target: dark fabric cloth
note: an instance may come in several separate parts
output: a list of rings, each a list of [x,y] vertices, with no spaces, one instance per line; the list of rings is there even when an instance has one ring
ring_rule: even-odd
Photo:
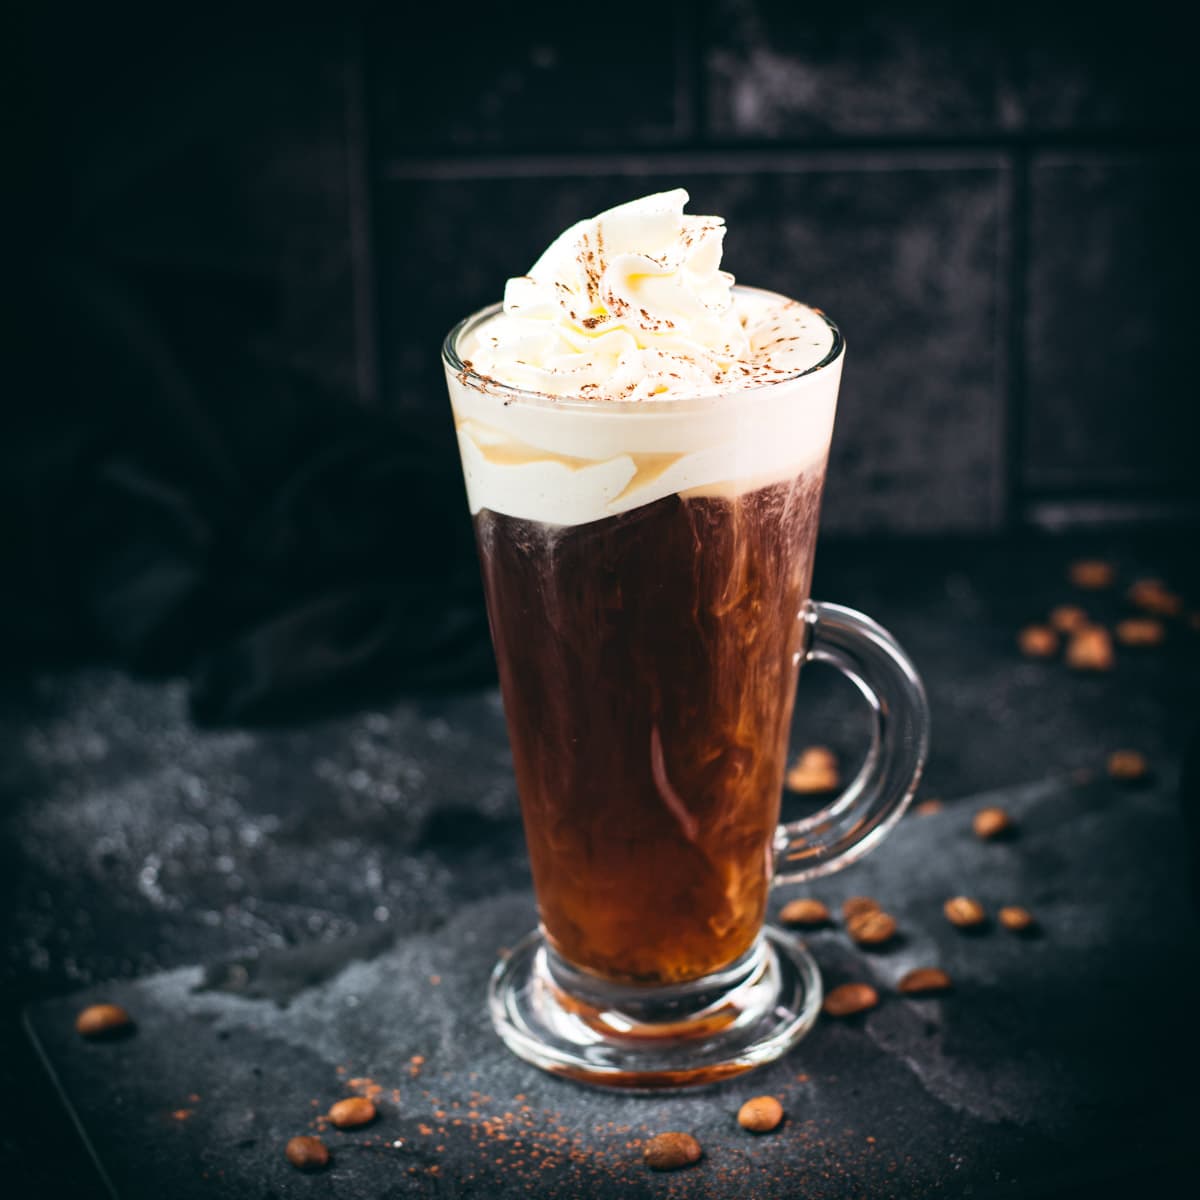
[[[9,666],[35,667],[103,656],[143,672],[188,674],[197,718],[212,722],[270,720],[343,705],[372,693],[476,684],[493,672],[469,522],[448,410],[442,421],[382,414],[303,375],[261,362],[246,348],[235,304],[227,315],[228,336],[221,336],[220,295],[173,295],[168,334],[144,297],[98,267],[46,267],[33,276],[14,324],[21,354],[21,384],[5,403],[0,489],[3,572],[0,636]],[[206,331],[203,344],[188,345],[189,324]]]

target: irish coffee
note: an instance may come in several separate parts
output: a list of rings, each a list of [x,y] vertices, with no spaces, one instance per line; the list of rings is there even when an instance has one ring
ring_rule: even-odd
[[[526,275],[508,280],[503,303],[475,314],[450,332],[443,358],[481,566],[541,923],[497,964],[488,994],[492,1020],[508,1046],[525,1059],[570,1078],[626,1088],[680,1087],[723,1079],[779,1056],[812,1026],[821,1005],[820,973],[802,943],[763,923],[771,884],[821,875],[869,851],[898,819],[915,788],[925,751],[927,712],[919,679],[891,637],[862,614],[808,598],[819,509],[844,354],[840,333],[820,311],[778,294],[737,286],[720,267],[724,225],[719,218],[684,214],[685,191],[644,197],[574,225],[555,239]],[[834,664],[868,695],[875,726],[871,752],[851,789],[812,818],[777,827],[796,675],[806,656]]]
[[[543,927],[550,943],[568,962],[612,981],[664,984],[695,980],[733,961],[750,948],[761,927],[774,868],[772,852],[803,631],[798,616],[808,596],[823,474],[823,463],[795,477],[728,497],[668,495],[614,517],[567,527],[480,510],[475,523],[519,791]]]

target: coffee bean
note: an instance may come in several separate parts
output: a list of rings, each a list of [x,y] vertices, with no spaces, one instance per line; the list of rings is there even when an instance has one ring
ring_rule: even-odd
[[[985,840],[996,838],[1008,832],[1013,828],[1013,824],[1006,811],[998,807],[988,807],[978,811],[973,818],[973,828],[976,835]]]
[[[1035,917],[1026,909],[1019,906],[1005,906],[998,911],[998,922],[1005,928],[1014,932],[1027,932],[1035,926]]]
[[[938,968],[927,967],[911,970],[901,978],[897,985],[897,990],[903,994],[922,995],[942,993],[952,989],[952,980],[946,972]]]
[[[981,926],[986,921],[986,913],[982,905],[976,900],[962,896],[957,896],[946,901],[943,908],[946,917],[953,924],[961,928],[969,928]]]
[[[789,769],[785,778],[785,785],[789,790],[803,794],[814,794],[835,791],[839,785],[839,776],[836,757],[826,746],[811,746],[804,750]]]
[[[285,1153],[288,1161],[299,1170],[308,1171],[317,1171],[327,1166],[330,1160],[330,1153],[321,1140],[313,1136],[295,1136],[287,1142]]]
[[[1048,658],[1057,653],[1059,642],[1058,636],[1053,629],[1042,625],[1031,625],[1023,628],[1018,634],[1018,645],[1022,654],[1035,658]]]
[[[826,1014],[833,1017],[844,1017],[864,1012],[876,1007],[879,1002],[879,995],[875,988],[865,983],[847,983],[833,989],[824,998],[823,1009]]]
[[[843,918],[847,920],[861,913],[881,910],[881,905],[873,898],[862,896],[852,896],[843,902],[841,909]]]
[[[777,1128],[783,1119],[784,1111],[779,1101],[771,1096],[759,1096],[746,1101],[739,1110],[737,1118],[742,1128],[754,1133],[762,1133],[769,1132]]]
[[[368,1124],[377,1117],[376,1107],[370,1099],[362,1096],[352,1096],[336,1102],[330,1109],[328,1115],[333,1125],[340,1129],[354,1128]]]
[[[796,765],[811,770],[837,770],[837,758],[833,751],[826,746],[814,745],[805,748],[797,758]]]
[[[880,909],[876,909],[855,914],[849,918],[846,925],[847,931],[853,939],[861,945],[876,946],[884,944],[894,936],[897,930],[897,924],[892,916]]]
[[[1120,621],[1115,627],[1116,638],[1121,644],[1134,647],[1156,646],[1165,640],[1165,628],[1160,620],[1150,617],[1134,617]]]
[[[1083,560],[1071,564],[1068,572],[1070,581],[1077,587],[1094,590],[1107,588],[1113,585],[1115,577],[1115,569],[1111,563],[1097,560]]]
[[[653,1170],[662,1171],[676,1170],[696,1163],[702,1155],[702,1149],[697,1140],[689,1134],[681,1132],[665,1132],[652,1137],[645,1146],[643,1156],[646,1165]]]
[[[839,785],[839,777],[837,772],[819,771],[811,771],[799,768],[791,768],[785,778],[785,785],[789,791],[806,795],[816,795],[836,791]]]
[[[915,814],[922,816],[932,815],[943,810],[944,806],[942,800],[935,798],[931,798],[922,801],[916,804],[913,810]]]
[[[133,1024],[132,1019],[126,1009],[114,1004],[102,1003],[87,1007],[78,1014],[75,1024],[77,1032],[84,1037],[95,1039],[115,1036],[131,1031]]]
[[[1071,636],[1067,646],[1066,659],[1067,665],[1073,669],[1083,671],[1106,671],[1111,669],[1115,660],[1111,637],[1107,630],[1100,626],[1087,626],[1074,632]]]
[[[831,921],[831,915],[826,905],[818,900],[810,898],[799,898],[786,903],[780,911],[780,920],[787,925],[807,927],[816,927],[827,924]]]
[[[1142,779],[1148,774],[1148,766],[1146,758],[1139,752],[1134,750],[1117,750],[1110,754],[1107,760],[1107,767],[1108,773],[1113,779],[1123,782],[1134,782]]]
[[[1182,598],[1169,590],[1163,581],[1156,579],[1144,579],[1133,583],[1127,597],[1134,606],[1157,616],[1178,616],[1183,608]]]
[[[1075,605],[1061,605],[1053,609],[1049,615],[1049,624],[1060,633],[1071,633],[1086,626],[1088,622],[1088,616],[1084,609]]]

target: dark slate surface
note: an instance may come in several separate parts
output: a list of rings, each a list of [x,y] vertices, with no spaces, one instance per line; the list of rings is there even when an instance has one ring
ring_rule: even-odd
[[[1193,985],[1184,844],[1175,809],[1179,756],[1196,731],[1200,637],[1176,622],[1162,651],[1120,651],[1112,674],[1090,678],[1016,656],[1012,632],[1053,604],[1075,599],[1107,623],[1126,612],[1120,593],[1078,593],[1064,581],[1065,562],[1083,553],[1112,554],[1125,581],[1163,574],[1197,603],[1200,581],[1186,542],[1130,542],[828,546],[819,552],[817,594],[858,604],[892,627],[924,670],[936,725],[924,794],[947,798],[942,815],[907,818],[893,841],[850,873],[812,888],[826,898],[874,890],[903,917],[905,941],[885,954],[861,956],[833,932],[812,939],[830,981],[859,976],[892,983],[905,967],[934,954],[960,978],[957,996],[918,1004],[893,998],[858,1026],[825,1026],[775,1073],[699,1098],[634,1106],[546,1080],[506,1059],[485,1031],[480,989],[493,954],[527,923],[527,873],[499,706],[493,694],[396,704],[295,729],[199,731],[188,721],[183,688],[94,671],[5,685],[0,753],[0,923],[5,949],[0,990],[0,1163],[25,1193],[92,1195],[86,1166],[17,1023],[20,1007],[32,1003],[37,1027],[114,1176],[175,1192],[207,1170],[215,1194],[248,1194],[219,1179],[276,1179],[270,1195],[301,1195],[376,1171],[381,1194],[490,1195],[451,1183],[476,1150],[482,1122],[516,1103],[530,1160],[538,1138],[579,1136],[580,1162],[553,1141],[558,1163],[543,1180],[565,1190],[571,1171],[629,1172],[639,1125],[696,1127],[711,1150],[709,1163],[686,1176],[645,1184],[668,1194],[840,1195],[838,1182],[896,1161],[896,1194],[921,1194],[905,1180],[941,1181],[944,1194],[1063,1192],[1066,1177],[1094,1196],[1097,1174],[1155,1169],[1174,1151],[1172,1105],[1185,1112],[1193,1040],[1176,1022]],[[317,1181],[281,1173],[275,1136],[301,1129],[355,1077],[386,1085],[384,1121],[342,1151],[335,1173]],[[849,687],[814,669],[802,686],[795,741],[825,741],[852,762],[864,735]],[[1042,939],[1015,941],[999,930],[965,941],[943,924],[937,905],[949,889],[1032,906],[1046,925]],[[109,1046],[78,1046],[65,1028],[80,999],[47,1000],[79,989],[128,997],[143,1025],[133,1040]],[[1050,781],[1021,800],[1023,834],[1012,843],[981,847],[962,831],[980,791]],[[785,1095],[793,1119],[776,1141],[731,1138],[734,1100],[770,1086]],[[1072,788],[1062,782],[1122,745],[1143,749],[1157,769],[1152,787],[1125,792],[1098,778]],[[757,1164],[806,1172],[777,1186],[736,1174]],[[421,1127],[450,1123],[431,1160]],[[192,994],[204,966],[218,990]],[[472,1090],[493,1098],[469,1117]],[[461,1029],[449,1041],[440,1033],[457,1013]]]
[[[1195,406],[1179,402],[1192,370],[1191,321],[1193,270],[1200,248],[1194,222],[1185,217],[1199,178],[1195,159],[1172,152],[1153,155],[1060,153],[1037,155],[1030,170],[1031,207],[1025,329],[1028,392],[1024,442],[1024,473],[1030,489],[1099,489],[1195,487],[1196,471],[1188,450],[1200,432]]]
[[[881,529],[978,531],[998,527],[1005,505],[1004,355],[1008,237],[1007,170],[998,156],[930,153],[916,160],[894,155],[731,164],[715,159],[689,160],[669,175],[653,160],[628,159],[601,176],[549,174],[489,176],[469,164],[397,178],[384,193],[378,218],[386,271],[381,280],[385,393],[393,403],[446,405],[434,348],[455,320],[500,297],[503,279],[526,270],[557,232],[576,219],[647,192],[682,185],[692,192],[691,212],[719,212],[729,223],[724,262],[742,282],[775,289],[819,305],[842,324],[849,348],[832,454],[824,527],[830,531],[862,533]],[[512,231],[504,240],[494,238],[497,223]],[[473,219],[486,209],[488,223]]]
[[[693,1095],[656,1098],[601,1095],[551,1079],[513,1059],[492,1035],[480,1002],[497,950],[517,939],[533,920],[529,896],[508,894],[465,905],[437,933],[405,938],[389,953],[351,960],[334,978],[301,991],[282,1009],[269,998],[245,999],[245,973],[216,973],[233,994],[203,988],[203,972],[187,968],[55,1001],[36,1009],[32,1025],[118,1193],[124,1197],[190,1196],[311,1194],[280,1154],[289,1135],[321,1129],[318,1113],[346,1092],[378,1088],[383,1116],[369,1132],[327,1134],[335,1159],[320,1193],[475,1196],[728,1196],[736,1192],[817,1197],[953,1194],[1024,1196],[1064,1178],[1078,1184],[1142,1160],[1156,1139],[1174,1140],[1191,1124],[1187,1113],[1148,1081],[1145,1065],[1182,1050],[1193,999],[1179,988],[1160,998],[1149,1026],[1141,1020],[1144,979],[1169,972],[1196,974],[1173,774],[1163,773],[1159,787],[1129,796],[1110,784],[1047,786],[1005,801],[1021,828],[1015,843],[985,846],[969,832],[971,807],[907,820],[880,854],[814,890],[831,904],[857,892],[881,897],[901,922],[903,942],[890,952],[864,955],[833,930],[809,939],[829,984],[867,978],[887,994],[904,970],[936,962],[952,973],[957,991],[945,999],[906,999],[890,993],[879,1010],[848,1023],[823,1022],[793,1054],[749,1079]],[[942,898],[965,890],[992,906],[1020,899],[1038,914],[1044,933],[1033,940],[995,931],[966,938],[938,915]],[[705,1147],[705,1162],[684,1177],[655,1179],[640,1164],[640,1143],[667,1127],[691,1130]],[[71,1026],[81,1002],[103,999],[124,1004],[138,1020],[137,1034],[123,1042],[81,1046]],[[743,1098],[766,1091],[783,1101],[789,1122],[773,1136],[752,1139],[732,1119]],[[1157,864],[1150,878],[1129,872],[1130,861]],[[1138,1035],[1113,1038],[1114,1024]]]
[[[628,19],[609,12],[565,9],[551,0],[529,0],[521,5],[471,5],[441,14],[408,6],[372,5],[364,25],[378,150],[384,162],[395,154],[453,150],[607,147],[663,143],[689,135],[691,119],[689,41],[685,5],[649,5],[638,11],[634,36]]]

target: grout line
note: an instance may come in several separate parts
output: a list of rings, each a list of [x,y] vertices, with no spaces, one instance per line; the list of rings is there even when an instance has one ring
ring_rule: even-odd
[[[346,154],[355,337],[355,366],[357,390],[361,402],[374,407],[379,403],[376,312],[376,288],[371,196],[370,143],[367,116],[365,42],[360,17],[352,21],[344,42]]]
[[[711,0],[676,0],[676,19],[679,24],[678,40],[681,50],[680,74],[685,83],[688,104],[685,129],[692,144],[703,145],[707,140],[708,129],[706,64]]]
[[[648,173],[654,163],[673,165],[690,161],[740,165],[779,160],[800,164],[827,161],[834,164],[865,155],[895,160],[922,154],[931,160],[970,157],[987,160],[1006,153],[1039,151],[1052,161],[1059,156],[1112,156],[1194,152],[1197,142],[1197,130],[1142,130],[1104,134],[1081,132],[997,132],[976,136],[914,136],[810,137],[798,139],[713,139],[703,136],[703,94],[703,63],[696,61],[692,89],[693,121],[699,123],[690,140],[647,143],[632,149],[601,146],[583,152],[577,142],[563,147],[526,145],[502,152],[483,150],[394,152],[383,157],[380,169],[384,178],[419,178],[432,170],[465,176],[541,173],[549,175],[619,171],[623,166]],[[703,57],[703,45],[698,39],[692,44],[697,56]]]
[[[1013,153],[1009,195],[1010,221],[1008,279],[1008,325],[1006,346],[1007,392],[1002,433],[1005,459],[1003,526],[1010,531],[1022,524],[1026,509],[1024,487],[1024,451],[1029,413],[1029,399],[1027,361],[1027,292],[1031,238],[1030,155],[1024,147]]]
[[[1200,525],[1200,502],[1187,498],[1116,498],[1088,499],[1075,496],[1058,500],[1035,497],[1026,501],[1022,515],[1024,528],[1052,532],[1155,525],[1173,527],[1194,528]]]
[[[986,150],[925,148],[920,150],[885,148],[865,151],[860,147],[818,148],[811,151],[747,150],[664,150],[629,153],[601,152],[594,154],[489,156],[474,158],[437,158],[393,160],[382,165],[381,173],[384,181],[576,177],[606,175],[661,175],[676,172],[700,174],[725,174],[751,171],[768,174],[829,170],[887,171],[899,168],[945,170],[973,167],[994,169],[1004,161],[1004,147],[998,146]]]

